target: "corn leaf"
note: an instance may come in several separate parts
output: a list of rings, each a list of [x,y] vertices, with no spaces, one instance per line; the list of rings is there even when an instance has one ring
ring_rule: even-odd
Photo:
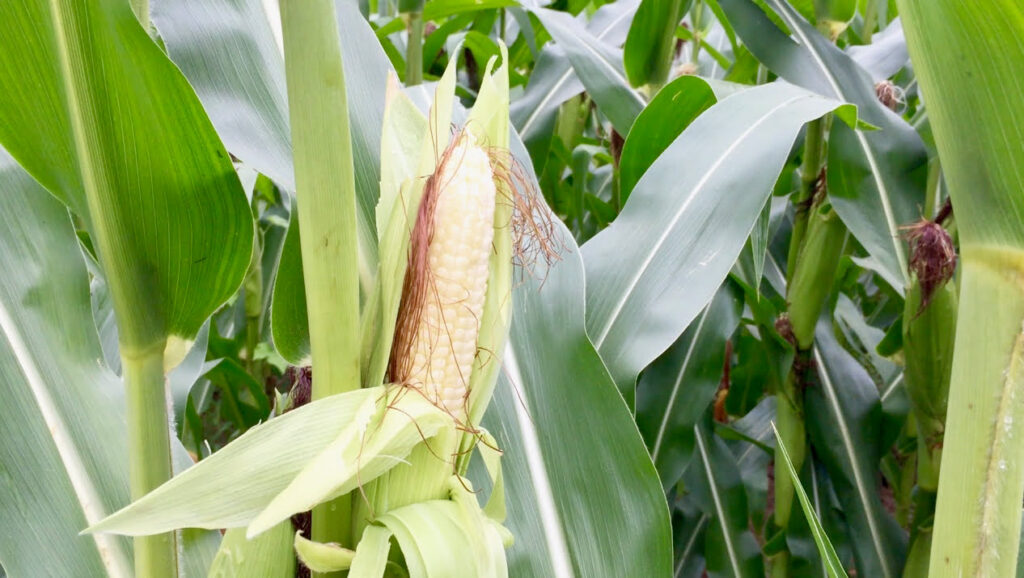
[[[671,144],[641,177],[623,210],[613,224],[586,243],[582,250],[587,272],[587,329],[629,405],[633,404],[636,374],[672,344],[712,297],[740,253],[770,193],[796,135],[804,123],[837,108],[838,104],[788,84],[774,83],[753,88],[727,98],[701,115]]]
[[[39,574],[42,560],[48,574],[132,576],[132,549],[130,541],[114,536],[85,536],[78,533],[128,500],[128,474],[123,460],[127,450],[123,389],[117,376],[104,366],[90,304],[88,275],[67,210],[0,150],[0,268],[19,273],[5,276],[0,284],[0,398],[0,474],[6,481],[0,488],[0,563],[11,576]],[[217,548],[217,533],[186,532],[182,567],[189,572],[204,572]],[[180,445],[175,443],[175,465],[192,463]]]
[[[300,532],[296,532],[294,540],[294,546],[295,552],[299,559],[306,567],[315,572],[333,572],[347,570],[351,567],[355,552],[334,544],[327,544],[315,542],[302,537]]]
[[[275,278],[271,303],[271,330],[275,347],[279,354],[290,363],[297,366],[311,366],[311,352],[307,320],[308,316],[301,256],[300,229],[297,212],[293,210],[290,216],[288,228],[282,248],[280,273]]]
[[[284,489],[280,491],[249,525],[248,536],[255,536],[294,514],[309,510],[315,505],[345,494],[375,479],[389,470],[403,463],[415,446],[426,443],[444,427],[454,427],[449,416],[421,396],[400,389],[385,396],[378,387],[355,392],[371,391],[376,393],[373,406],[377,411],[372,415],[362,409],[349,420],[344,420],[341,413],[335,418],[346,423],[346,427],[337,438],[315,455]]]
[[[535,166],[540,170],[545,162],[551,134],[559,106],[567,100],[582,92],[584,88],[561,46],[555,43],[549,43],[544,45],[537,59],[524,92],[512,104],[510,114],[513,123],[529,150]],[[586,25],[586,30],[595,40],[610,46],[618,46],[623,42],[638,3],[636,0],[625,0],[603,5]]]
[[[390,541],[393,533],[385,527],[370,525],[365,529],[357,547],[348,578],[379,578],[383,576],[388,563],[388,556],[391,546]]]
[[[918,220],[923,203],[927,160],[924,145],[912,127],[878,101],[870,75],[822,35],[783,0],[765,0],[792,32],[792,38],[777,27],[753,0],[720,0],[737,32],[757,58],[786,80],[827,97],[855,104],[861,119],[880,130],[869,131],[855,130],[835,122],[830,140],[828,186],[832,204],[847,227],[875,260],[878,273],[901,295],[907,281],[907,250],[899,228]]]
[[[560,240],[568,246],[552,269],[541,268],[515,289],[512,330],[494,400],[483,424],[503,448],[503,480],[510,514],[507,524],[516,541],[508,552],[510,576],[562,576],[615,577],[632,575],[663,576],[671,573],[671,530],[664,496],[656,472],[627,409],[586,334],[583,323],[583,271],[581,258],[567,230],[559,228]],[[525,158],[525,150],[514,144],[518,158]],[[587,492],[579,492],[581,480],[585,480]]]
[[[543,8],[533,8],[533,12],[557,43],[561,45],[584,87],[620,134],[627,134],[634,120],[645,104],[641,96],[632,89],[623,72],[621,50],[611,47],[595,38],[568,14]]]
[[[828,321],[821,321],[816,329],[813,359],[818,371],[818,383],[805,389],[808,436],[815,449],[815,455],[825,464],[842,504],[851,528],[850,534],[858,571],[874,576],[885,577],[899,576],[906,553],[906,536],[893,518],[885,510],[880,497],[876,466],[882,458],[882,413],[878,390],[862,366],[838,344]]]
[[[420,576],[426,578],[441,578],[449,576],[485,576],[499,578],[508,576],[502,537],[493,523],[487,521],[477,507],[473,513],[454,500],[435,500],[413,504],[392,510],[378,518],[378,522],[392,532],[404,555],[410,576]],[[475,496],[469,494],[468,499],[475,501]]]
[[[726,344],[738,325],[743,301],[735,285],[727,283],[717,293],[712,301],[671,347],[644,372],[637,387],[637,424],[645,440],[666,491],[676,485],[694,455],[694,427],[712,402],[721,382]]]
[[[694,426],[695,450],[693,468],[688,470],[684,478],[687,488],[694,493],[703,511],[710,516],[709,528],[704,538],[705,544],[704,554],[707,561],[707,570],[715,575],[732,576],[760,576],[765,574],[760,549],[749,528],[745,492],[735,457],[720,438],[711,435],[709,423],[703,422]]]
[[[80,530],[128,500],[127,475],[122,476],[125,428],[123,418],[123,393],[116,377],[95,362],[101,355],[91,314],[87,273],[66,210],[0,150],[0,267],[17,275],[4,275],[0,287],[0,392],[0,462],[5,482],[0,488],[0,561],[8,573],[27,575],[37,573],[41,559],[54,574],[84,573],[130,577],[132,570],[131,543],[113,536],[77,536]]]
[[[882,32],[872,35],[871,44],[849,46],[846,51],[861,67],[871,75],[872,79],[876,82],[888,79],[909,63],[909,55],[907,50],[906,41],[899,18],[895,18]]]
[[[302,407],[253,428],[234,441],[151,493],[90,529],[97,532],[115,531],[130,534],[158,533],[176,527],[199,527],[220,528],[245,526],[322,451],[343,434],[353,417],[373,410],[375,399],[382,394],[382,388],[360,390],[328,398]],[[231,500],[224,500],[225,495],[233,496]]]
[[[620,188],[623,199],[627,199],[630,193],[642,176],[661,154],[690,123],[717,101],[711,87],[703,79],[693,76],[683,76],[674,80],[659,91],[638,116],[624,142],[619,163],[620,171]]]
[[[650,83],[659,86],[667,80],[674,61],[676,42],[675,34],[677,26],[692,5],[692,0],[643,0],[640,4],[631,24],[624,48],[624,68],[630,83],[636,88]]]
[[[796,492],[805,516],[810,525],[814,539],[824,563],[829,577],[834,578],[846,577],[847,575],[817,516],[816,512],[801,483],[781,438],[773,424],[772,428],[775,434],[776,442],[776,448],[781,456],[791,477]]]
[[[133,355],[163,342],[169,335],[191,340],[207,317],[237,290],[248,267],[253,233],[251,214],[231,161],[184,77],[142,29],[128,5],[115,0],[91,2],[5,2],[0,9],[7,31],[0,46],[0,141],[29,173],[87,222],[112,292],[122,349],[131,348]]]

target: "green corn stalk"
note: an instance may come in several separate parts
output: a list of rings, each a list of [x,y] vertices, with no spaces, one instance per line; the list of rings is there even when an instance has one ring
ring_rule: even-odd
[[[399,0],[399,10],[401,14],[405,15],[408,21],[408,29],[405,82],[408,87],[423,83],[423,58],[422,54],[425,28],[425,22],[423,16],[425,0]]]
[[[957,323],[944,444],[928,575],[936,578],[971,576],[1015,576],[1024,492],[1024,466],[1018,458],[1024,429],[1024,244],[1024,152],[1020,145],[1019,127],[1024,125],[1024,86],[1019,79],[1024,56],[1024,6],[1015,0],[994,0],[983,7],[954,0],[898,1],[910,53],[920,82],[956,216],[961,250],[961,275]]]
[[[804,244],[796,263],[792,281],[787,287],[788,319],[781,327],[783,334],[796,347],[794,361],[781,390],[777,394],[777,430],[790,452],[793,467],[799,470],[803,465],[807,450],[806,430],[803,409],[803,390],[810,364],[810,351],[813,344],[815,324],[831,292],[834,277],[845,242],[846,230],[838,216],[821,194],[810,211]],[[783,463],[775,461],[775,502],[774,523],[782,531],[788,528],[794,501],[794,486]],[[773,561],[773,576],[788,576],[789,552],[782,551]]]
[[[315,375],[312,396],[314,400],[360,388],[360,358],[358,248],[353,158],[345,84],[334,4],[329,0],[283,0],[280,5],[285,53],[286,75],[293,142],[301,245],[309,325],[310,343]],[[350,544],[350,502],[343,499],[319,506],[313,513],[313,537],[319,541]]]

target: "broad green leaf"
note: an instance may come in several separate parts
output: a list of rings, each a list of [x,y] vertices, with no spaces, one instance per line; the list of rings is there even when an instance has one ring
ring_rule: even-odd
[[[662,88],[638,116],[624,141],[620,161],[620,188],[622,199],[626,200],[642,176],[668,146],[701,114],[717,102],[711,87],[703,79],[693,76],[682,76]]]
[[[542,50],[531,72],[529,82],[522,95],[512,103],[510,114],[513,123],[534,157],[539,159],[546,155],[547,147],[537,147],[537,142],[550,137],[558,107],[567,100],[583,91],[584,87],[560,44],[548,43]],[[610,46],[620,45],[625,38],[631,18],[637,6],[637,1],[624,0],[602,6],[594,15],[586,27],[587,32],[597,41]],[[540,151],[539,156],[534,153],[535,149]]]
[[[828,186],[831,202],[848,228],[874,259],[879,274],[900,294],[907,281],[907,251],[900,228],[919,219],[923,203],[927,160],[924,145],[912,127],[878,101],[871,77],[852,59],[820,34],[783,0],[765,0],[792,32],[792,38],[777,27],[753,0],[720,0],[737,32],[757,58],[786,80],[828,97],[857,105],[859,119],[879,129],[865,132],[834,123],[830,140]]]
[[[906,551],[906,536],[883,506],[879,493],[878,465],[887,447],[881,442],[882,414],[878,391],[864,369],[836,342],[830,322],[821,321],[816,331],[813,358],[819,380],[805,390],[808,436],[818,458],[824,463],[835,486],[848,520],[858,572],[883,578],[899,576]]]
[[[611,47],[597,39],[568,14],[543,8],[532,8],[533,12],[558,44],[562,47],[584,87],[620,134],[627,134],[634,120],[644,106],[644,100],[630,86],[623,73],[621,51]]]
[[[675,32],[683,16],[689,10],[692,0],[642,0],[633,19],[624,48],[624,68],[630,83],[635,87],[651,84],[659,86],[665,83],[673,65],[676,46]]]
[[[696,499],[690,494],[677,499],[673,510],[673,526],[676,558],[673,567],[673,578],[701,578],[705,577],[706,563],[704,556],[704,543],[710,517],[698,508]]]
[[[635,376],[676,339],[712,297],[740,253],[764,205],[801,125],[836,108],[839,104],[790,85],[775,83],[750,89],[730,97],[703,113],[669,146],[639,180],[617,221],[585,244],[582,251],[587,271],[587,329],[622,393],[632,406]]]
[[[376,406],[384,391],[382,386],[329,397],[301,407],[253,428],[234,441],[151,493],[90,528],[94,532],[117,532],[143,535],[180,527],[230,528],[247,525],[300,476],[309,476],[330,460],[322,452],[332,449],[357,455],[363,441],[357,432],[376,412]],[[382,461],[393,465],[402,457],[401,448],[394,448],[390,458],[376,457],[376,443],[368,435],[364,466],[378,466]],[[335,454],[331,474],[341,469],[354,469],[356,459],[346,463]],[[425,437],[437,429],[431,421],[420,418]],[[311,482],[331,485],[336,478]],[[410,423],[407,418],[387,421]]]
[[[285,577],[294,575],[295,567],[295,556],[292,542],[293,530],[290,522],[283,522],[267,532],[251,540],[247,540],[244,528],[233,528],[225,532],[221,547],[209,569],[208,578],[242,578],[248,576]]]
[[[857,0],[814,0],[815,12],[815,17],[820,25],[841,25],[845,29],[845,24],[852,20],[857,11]]]
[[[290,192],[295,192],[295,185],[283,58],[274,38],[261,0],[151,0],[153,20],[171,57],[191,83],[228,149],[234,154]],[[357,213],[362,267],[367,271],[376,263],[376,231],[373,214],[378,192],[380,139],[385,85],[390,65],[371,29],[359,13],[355,2],[339,0],[336,5],[348,94],[359,209]],[[281,266],[285,274],[292,273],[294,264],[290,261]]]
[[[105,0],[94,2],[5,2],[0,9],[7,33],[0,47],[0,141],[40,183],[70,206],[88,225],[113,296],[123,354],[136,354],[163,343],[169,335],[191,340],[209,315],[236,291],[248,266],[253,234],[251,214],[234,169],[210,122],[185,79],[141,27],[127,3]]]
[[[776,439],[776,447],[782,458],[790,475],[804,514],[810,524],[814,539],[825,565],[830,578],[846,577],[847,575],[836,553],[817,516],[816,510],[812,504],[799,480],[799,476],[793,466],[783,442],[773,424],[773,429]]]
[[[659,473],[664,488],[669,489],[678,482],[694,454],[694,426],[706,412],[721,382],[726,343],[738,325],[743,300],[735,286],[727,282],[717,293],[712,301],[675,343],[644,372],[637,387],[636,420]]]
[[[712,435],[707,422],[694,425],[695,450],[693,466],[686,474],[687,488],[695,493],[702,510],[711,517],[705,538],[705,556],[709,574],[719,576],[764,576],[763,561],[760,550],[749,528],[745,492],[735,457],[721,439]]]
[[[506,351],[499,385],[484,424],[504,451],[503,476],[509,514],[507,525],[516,541],[508,552],[509,574],[515,577],[575,575],[592,577],[667,576],[671,571],[671,538],[667,508],[659,480],[631,416],[584,331],[582,261],[567,230],[559,226],[560,237],[567,246],[559,263],[548,270],[541,268],[515,290],[511,340]],[[587,492],[579,492],[580,484],[586,484]],[[525,151],[517,147],[521,159]]]
[[[123,388],[117,376],[105,367],[90,304],[88,273],[67,211],[0,149],[0,267],[17,275],[5,275],[0,283],[0,398],[0,479],[0,518],[0,562],[10,575],[38,576],[42,563],[49,574],[132,576],[131,542],[109,535],[84,536],[78,532],[128,501],[127,448]],[[207,532],[185,536],[183,565],[185,569],[205,568],[216,549],[216,536]],[[180,445],[176,444],[175,463],[191,463]]]
[[[88,276],[67,211],[0,150],[0,265],[7,273],[0,282],[0,397],[0,476],[5,480],[0,486],[0,564],[11,574],[29,576],[38,573],[43,560],[52,574],[72,576],[76,574],[132,576],[131,542],[116,536],[78,536],[78,532],[128,500],[123,392],[117,378],[97,362],[102,355],[91,313]]]

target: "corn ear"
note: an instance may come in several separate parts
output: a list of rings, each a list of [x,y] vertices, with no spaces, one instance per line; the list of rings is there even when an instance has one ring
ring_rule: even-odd
[[[416,222],[417,235],[425,236],[425,265],[422,270],[412,267],[407,273],[406,290],[396,331],[409,340],[395,338],[389,374],[391,381],[416,389],[430,401],[444,408],[459,423],[465,420],[470,378],[477,351],[477,342],[489,275],[489,260],[494,233],[495,179],[488,155],[476,142],[471,133],[463,133],[453,143],[429,185],[436,188],[421,208],[418,219],[430,221],[425,232],[423,222]],[[422,252],[414,243],[412,260]]]
[[[509,147],[507,68],[489,63],[477,101],[462,130],[449,142],[449,121],[454,98],[454,58],[437,88],[434,104],[424,125],[414,121],[396,132],[424,130],[418,170],[397,188],[392,176],[388,201],[383,195],[379,210],[392,212],[381,245],[382,264],[380,288],[383,326],[393,328],[385,380],[400,385],[444,409],[451,419],[451,426],[412,451],[407,463],[398,466],[365,488],[364,497],[357,497],[356,533],[389,511],[427,501],[448,499],[451,475],[465,473],[469,453],[479,434],[476,426],[492,394],[509,326],[513,249],[511,224],[513,213],[509,180],[495,173],[506,168],[497,159]],[[385,117],[397,119],[409,113],[409,102],[396,94]],[[407,161],[391,161],[394,167],[409,167]],[[487,511],[504,512],[495,501]],[[387,340],[377,339],[377,355]]]
[[[950,282],[935,291],[927,307],[920,309],[922,292],[920,284],[916,279],[906,294],[903,335],[906,387],[918,425],[918,484],[921,490],[937,492],[939,470],[952,364],[957,311],[957,297],[955,288]]]

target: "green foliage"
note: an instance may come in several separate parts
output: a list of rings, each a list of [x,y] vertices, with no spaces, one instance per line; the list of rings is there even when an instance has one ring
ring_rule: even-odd
[[[1021,468],[1016,456],[1022,352],[1021,246],[1024,235],[1019,136],[1024,12],[1008,0],[989,10],[952,0],[558,0],[541,8],[503,0],[360,1],[146,0],[11,1],[0,6],[0,142],[13,158],[0,161],[0,408],[0,565],[11,575],[56,574],[172,575],[177,541],[182,574],[221,576],[314,574],[360,578],[442,576],[880,576],[1013,575],[1020,541]],[[515,196],[502,198],[465,424],[386,380],[419,200],[452,134],[463,126],[487,144]],[[949,231],[959,263],[952,279],[926,301],[911,226],[923,217]],[[159,536],[134,541],[89,528]],[[172,472],[180,473],[160,489],[137,498]],[[954,212],[935,217],[949,198]]]

